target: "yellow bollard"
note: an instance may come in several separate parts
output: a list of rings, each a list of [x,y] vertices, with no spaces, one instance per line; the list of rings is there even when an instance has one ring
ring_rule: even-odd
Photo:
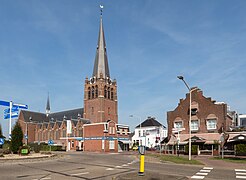
[[[144,155],[141,154],[140,156],[140,160],[139,173],[138,174],[142,176],[144,175]]]

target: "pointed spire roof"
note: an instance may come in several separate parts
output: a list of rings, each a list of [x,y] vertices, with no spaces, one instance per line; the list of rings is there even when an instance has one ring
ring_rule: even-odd
[[[104,32],[103,26],[102,11],[103,6],[100,5],[101,10],[100,23],[99,34],[97,46],[96,54],[95,58],[93,74],[92,77],[100,78],[102,74],[102,76],[105,80],[107,77],[110,78],[110,76],[108,62],[106,47],[105,37]]]
[[[49,93],[48,94],[48,95],[46,107],[46,114],[48,115],[50,112],[50,106]]]

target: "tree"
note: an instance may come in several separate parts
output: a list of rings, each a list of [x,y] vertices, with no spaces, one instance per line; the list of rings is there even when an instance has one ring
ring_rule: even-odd
[[[7,137],[3,136],[1,123],[0,125],[0,138],[5,138]]]
[[[23,133],[20,125],[17,121],[12,131],[11,136],[11,143],[10,148],[13,153],[17,153],[19,149],[23,144],[22,139],[23,141]]]

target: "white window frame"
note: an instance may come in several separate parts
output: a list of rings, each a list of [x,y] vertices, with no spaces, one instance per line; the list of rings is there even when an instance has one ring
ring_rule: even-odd
[[[174,122],[174,128],[178,129],[183,128],[183,121],[178,121]],[[177,124],[181,124],[181,126],[177,126]]]
[[[207,119],[207,129],[209,130],[213,130],[217,128],[217,119]],[[215,122],[216,123],[211,123],[211,122]],[[213,126],[212,127],[212,125],[213,125]]]
[[[115,148],[115,141],[114,140],[110,140],[109,143],[109,148],[110,150],[114,150]]]
[[[199,130],[199,120],[191,120],[191,129],[192,131],[196,131]],[[196,124],[196,126],[194,122],[198,122]]]

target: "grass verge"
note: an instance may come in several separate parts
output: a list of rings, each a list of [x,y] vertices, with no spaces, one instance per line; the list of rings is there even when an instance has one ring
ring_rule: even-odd
[[[172,162],[178,164],[183,164],[198,165],[203,165],[203,163],[199,162],[201,161],[195,160],[193,159],[189,161],[190,160],[186,157],[180,156],[171,155],[167,155],[161,154],[163,155],[155,154],[146,154],[147,156],[154,157],[160,159],[160,161],[165,162]]]
[[[214,157],[210,159],[215,160],[220,160],[228,162],[239,163],[245,163],[246,165],[246,159],[245,158],[235,157],[224,157],[224,159],[223,159],[220,157]]]

